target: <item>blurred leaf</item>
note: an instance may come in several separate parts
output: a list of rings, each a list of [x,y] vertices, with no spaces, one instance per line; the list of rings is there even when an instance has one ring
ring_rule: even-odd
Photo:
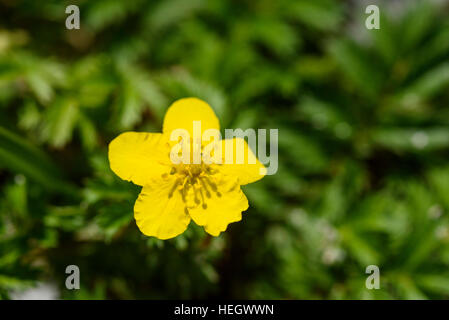
[[[46,110],[44,116],[45,120],[41,135],[43,140],[48,142],[53,146],[58,148],[64,146],[71,138],[78,119],[79,109],[76,99],[71,98],[64,98],[56,101],[54,105]]]
[[[38,182],[53,192],[73,192],[72,187],[67,183],[61,180],[60,174],[53,163],[51,161],[43,152],[30,144],[25,140],[14,133],[7,130],[7,129],[0,127],[0,165],[18,173],[22,173],[25,175]]]
[[[425,289],[436,293],[442,294],[446,296],[449,295],[449,281],[447,275],[423,275],[425,276],[421,276],[417,277],[417,283]]]
[[[167,27],[172,24],[179,23],[179,21],[195,12],[199,9],[204,7],[207,2],[203,0],[193,0],[189,1],[177,0],[169,0],[162,2],[153,10],[148,14],[146,21],[148,25],[157,30],[162,28]]]
[[[335,30],[339,25],[342,20],[342,13],[341,9],[336,2],[327,0],[318,0],[314,1],[301,0],[297,1],[290,1],[286,7],[286,13],[293,18],[297,18],[302,22],[311,27],[321,30]]]
[[[384,129],[379,129],[372,132],[372,138],[374,142],[392,150],[399,151],[403,151],[432,150],[445,148],[449,146],[449,129],[443,128],[421,129],[395,128],[386,128]]]
[[[401,99],[403,104],[415,104],[434,95],[445,88],[449,88],[449,63],[444,63],[429,71],[405,89],[401,94]]]
[[[383,77],[382,70],[372,62],[370,56],[367,51],[366,51],[352,42],[347,40],[339,40],[331,43],[329,49],[331,54],[340,68],[340,70],[347,78],[354,87],[354,90],[359,90],[361,94],[366,95],[369,97],[373,97],[379,90],[381,86]]]

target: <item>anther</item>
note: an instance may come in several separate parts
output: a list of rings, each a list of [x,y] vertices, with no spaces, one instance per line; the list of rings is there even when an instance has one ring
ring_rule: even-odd
[[[201,200],[203,204],[203,208],[206,208],[204,207],[205,205],[205,201],[204,196],[201,188],[200,191]]]
[[[206,169],[206,173],[212,175],[216,174],[218,171],[214,169],[212,169],[212,168],[208,166]]]
[[[194,192],[194,200],[196,204],[199,204],[200,203],[200,199],[198,197],[198,189],[197,189],[194,187],[193,186]]]
[[[206,178],[204,178],[209,185],[210,185],[211,189],[215,192],[217,192],[217,188],[216,184],[211,181],[209,180],[211,179],[204,177]]]
[[[187,195],[190,185],[189,186],[189,181],[190,180],[186,179],[185,178],[184,183],[181,190],[180,190],[183,202],[186,203],[187,201]]]
[[[168,195],[169,199],[170,198],[172,197],[174,192],[178,186],[182,181],[180,178],[178,178],[173,185]]]
[[[211,197],[211,195],[208,189],[206,184],[203,180],[203,178],[200,178],[200,182],[204,189],[206,194],[206,197],[209,198]]]
[[[228,192],[232,192],[233,191],[237,188],[238,184],[236,182],[229,190]]]

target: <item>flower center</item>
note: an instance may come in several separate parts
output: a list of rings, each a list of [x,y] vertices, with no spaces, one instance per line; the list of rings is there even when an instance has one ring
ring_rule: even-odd
[[[169,192],[168,197],[171,198],[175,192],[180,192],[183,201],[186,205],[186,209],[195,207],[201,204],[203,209],[207,209],[207,205],[206,200],[211,198],[213,192],[217,197],[221,197],[221,194],[218,190],[217,185],[214,181],[213,175],[218,171],[203,163],[201,164],[180,164],[172,166],[170,173],[170,175],[175,175],[176,179]],[[169,175],[166,173],[161,176],[166,179]]]

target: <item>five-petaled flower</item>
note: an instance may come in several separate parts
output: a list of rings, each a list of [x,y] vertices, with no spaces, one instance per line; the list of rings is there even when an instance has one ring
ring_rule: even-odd
[[[194,122],[201,121],[201,134],[208,129],[219,129],[219,121],[211,107],[205,102],[196,98],[185,98],[176,101],[169,108],[164,119],[162,133],[126,132],[115,138],[109,145],[109,158],[111,170],[121,178],[143,187],[134,207],[134,215],[137,225],[143,234],[161,239],[172,238],[184,232],[192,219],[197,224],[204,227],[206,232],[216,237],[226,229],[228,224],[241,220],[241,213],[248,208],[248,200],[239,186],[257,181],[267,173],[265,169],[242,138],[224,139],[218,142],[223,146],[221,157],[225,158],[226,152],[236,150],[237,145],[243,146],[246,159],[243,163],[209,162],[202,161],[196,164],[174,163],[169,156],[174,143],[169,137],[175,129],[183,129],[192,134]],[[202,142],[201,149],[205,146]]]

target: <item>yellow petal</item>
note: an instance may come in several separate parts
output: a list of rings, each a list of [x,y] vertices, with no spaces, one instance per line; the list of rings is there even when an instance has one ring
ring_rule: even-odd
[[[190,218],[186,211],[179,191],[172,189],[177,179],[170,175],[167,179],[156,179],[142,188],[142,190],[134,206],[134,215],[137,225],[143,234],[149,236],[153,236],[163,240],[175,237],[185,231],[190,221]]]
[[[180,129],[184,129],[188,131],[192,139],[194,137],[193,128],[193,121],[201,121],[201,136],[206,129],[220,129],[219,121],[211,107],[205,102],[197,98],[184,98],[176,101],[170,106],[165,115],[163,126],[163,134],[170,136],[173,130]]]
[[[230,179],[226,180],[222,179],[221,181],[214,180],[220,193],[219,195],[215,192],[210,192],[210,197],[205,199],[206,206],[204,207],[200,205],[194,208],[190,208],[189,211],[191,218],[199,225],[204,227],[206,232],[214,236],[218,236],[221,232],[225,231],[229,223],[236,222],[241,220],[241,213],[248,208],[248,201],[246,197],[235,179]]]
[[[164,173],[170,170],[169,147],[161,133],[153,133],[125,132],[114,139],[109,145],[109,158],[111,170],[122,179],[133,182],[138,185],[144,186],[151,178],[159,177]]]
[[[238,178],[239,184],[244,185],[254,182],[263,178],[266,174],[266,169],[262,163],[257,158],[249,147],[245,140],[241,138],[234,138],[232,139],[228,139],[222,140],[223,147],[222,152],[223,164],[215,167],[223,174],[232,177]]]

